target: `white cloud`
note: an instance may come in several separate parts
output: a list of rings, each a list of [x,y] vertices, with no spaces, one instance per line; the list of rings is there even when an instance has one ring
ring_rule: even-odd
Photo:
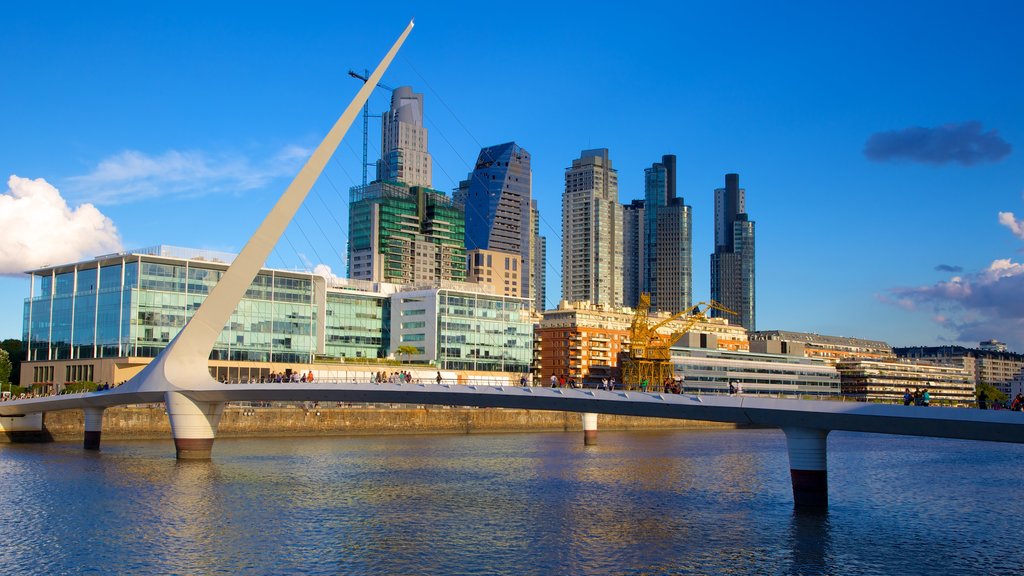
[[[913,310],[925,305],[933,310],[935,323],[955,333],[957,341],[975,344],[979,341],[994,338],[1006,341],[1019,350],[1024,349],[1024,299],[1020,298],[1024,291],[1024,264],[1015,262],[1010,259],[1000,259],[994,261],[984,270],[938,282],[933,285],[892,289],[889,296],[882,296],[884,301]]]
[[[120,251],[122,247],[120,238],[114,223],[91,204],[82,204],[71,210],[59,191],[43,179],[32,180],[11,175],[8,181],[8,189],[0,198],[0,275],[20,275],[27,270],[51,264],[74,262],[102,254]]]
[[[238,193],[263,187],[276,178],[294,175],[312,151],[291,144],[283,148],[271,157],[258,162],[239,154],[225,154],[213,155],[199,151],[169,151],[157,156],[134,150],[127,150],[103,160],[88,174],[69,178],[67,182],[69,190],[79,197],[101,204],[123,203],[165,195],[196,196],[212,193]]]
[[[998,217],[1000,224],[1009,228],[1014,235],[1023,240],[1024,240],[1024,220],[1018,220],[1013,212],[999,212]]]

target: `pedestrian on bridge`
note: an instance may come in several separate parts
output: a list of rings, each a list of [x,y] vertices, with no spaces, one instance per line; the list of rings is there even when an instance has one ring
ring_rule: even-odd
[[[988,403],[987,405],[988,397],[986,392],[983,388],[979,394],[978,399],[978,408],[984,410],[988,409]]]

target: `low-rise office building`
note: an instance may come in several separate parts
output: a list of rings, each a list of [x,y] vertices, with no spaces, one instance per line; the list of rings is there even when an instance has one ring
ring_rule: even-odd
[[[728,391],[731,383],[745,394],[826,397],[838,397],[841,391],[839,375],[835,367],[821,360],[792,354],[772,354],[696,348],[678,348],[671,349],[675,375],[680,379],[683,392],[704,393],[723,393]]]
[[[991,384],[1005,394],[1012,396],[1020,391],[1014,384],[1024,380],[1024,355],[1006,351],[1004,344],[996,341],[981,342],[978,349],[972,349],[959,346],[903,347],[894,349],[897,356],[921,363],[931,363],[962,368],[971,376],[975,386],[982,383]]]
[[[974,401],[974,388],[973,379],[963,368],[925,363],[912,363],[908,361],[878,361],[859,359],[841,360],[836,366],[840,375],[843,395],[856,400],[893,403],[902,403],[906,389],[912,392],[928,390],[933,404],[968,405]]]
[[[818,334],[779,330],[754,331],[748,334],[752,350],[765,351],[777,351],[786,348],[795,348],[802,347],[804,356],[819,358],[833,364],[844,359],[859,358],[882,360],[895,358],[892,347],[884,342],[857,338],[823,335]]]
[[[210,357],[210,373],[221,380],[246,381],[277,373],[305,370],[341,371],[347,365],[372,363],[395,355],[399,346],[415,340],[413,324],[419,321],[422,353],[402,359],[433,363],[438,369],[525,372],[530,368],[532,321],[516,312],[525,306],[523,299],[483,293],[474,285],[454,281],[428,295],[419,289],[392,284],[326,277],[306,272],[265,269],[258,273],[216,343]],[[135,375],[176,336],[226,270],[234,255],[166,246],[101,256],[89,261],[46,267],[28,272],[32,279],[29,298],[25,300],[23,338],[27,352],[20,384],[59,388],[69,382],[119,383]],[[419,300],[431,296],[436,304],[415,318],[393,317],[392,308],[406,312],[408,295]],[[523,351],[520,355],[506,351],[512,341]],[[447,345],[422,348],[429,332],[429,341]]]

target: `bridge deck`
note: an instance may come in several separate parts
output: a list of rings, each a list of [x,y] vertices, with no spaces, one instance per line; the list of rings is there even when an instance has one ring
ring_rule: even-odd
[[[546,410],[729,422],[782,428],[793,427],[1024,443],[1024,413],[953,408],[904,406],[822,400],[803,400],[741,396],[666,394],[649,392],[531,387],[424,384],[316,382],[312,383],[206,385],[181,392],[197,401],[209,402],[256,401],[297,401],[393,403],[427,405],[445,405]],[[165,401],[163,392],[137,392],[115,388],[107,391],[10,401],[0,404],[0,417],[40,412]]]

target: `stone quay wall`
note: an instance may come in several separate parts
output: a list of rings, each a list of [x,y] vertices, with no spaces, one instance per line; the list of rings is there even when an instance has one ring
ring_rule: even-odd
[[[493,408],[393,407],[240,407],[230,406],[225,409],[218,430],[218,437],[270,437],[293,436],[398,434],[564,431],[583,431],[580,413]],[[111,407],[104,412],[102,435],[104,440],[166,439],[172,435],[163,405]],[[599,430],[706,429],[736,429],[736,424],[687,420],[599,415]],[[84,432],[84,417],[81,409],[45,413],[44,426],[55,441],[81,440]]]

